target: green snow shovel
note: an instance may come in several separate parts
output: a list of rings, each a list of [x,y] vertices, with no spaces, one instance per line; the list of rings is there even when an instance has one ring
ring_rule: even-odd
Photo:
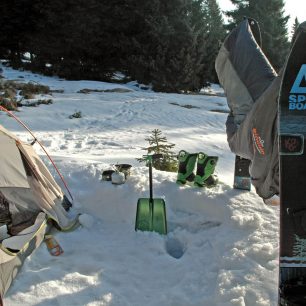
[[[152,159],[162,158],[162,154],[155,154],[153,155],[145,155],[144,157],[146,160],[149,167],[149,174],[150,194],[150,198],[139,198],[137,204],[136,219],[135,226],[135,230],[146,231],[154,231],[160,234],[167,235],[167,228],[166,213],[165,202],[162,198],[157,198],[153,199],[152,166]]]

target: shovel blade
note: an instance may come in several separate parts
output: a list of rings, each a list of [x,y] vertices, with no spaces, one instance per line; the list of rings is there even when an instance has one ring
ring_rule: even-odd
[[[137,203],[137,210],[136,215],[135,230],[146,231],[153,231],[163,235],[167,235],[167,228],[166,213],[165,200],[157,198],[159,199],[140,198]]]

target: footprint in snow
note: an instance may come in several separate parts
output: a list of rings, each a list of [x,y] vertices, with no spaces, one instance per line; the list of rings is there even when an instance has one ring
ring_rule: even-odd
[[[186,250],[186,246],[176,238],[168,238],[166,241],[165,245],[167,253],[174,258],[179,259],[183,256]]]
[[[187,249],[186,244],[185,244],[178,239],[176,238],[168,238],[165,243],[165,247],[168,254],[172,257],[176,259],[180,259],[183,256]],[[221,222],[213,221],[208,221],[204,222],[201,222],[197,224],[193,225],[181,224],[172,224],[173,229],[180,227],[180,228],[184,228],[191,233],[196,233],[200,231],[207,230],[221,225]]]

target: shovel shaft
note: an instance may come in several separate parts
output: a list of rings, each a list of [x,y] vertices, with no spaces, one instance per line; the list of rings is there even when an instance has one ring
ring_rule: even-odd
[[[150,197],[150,202],[153,202],[153,186],[152,171],[152,163],[153,162],[149,161],[149,181]]]
[[[164,156],[161,154],[154,154],[152,155],[144,155],[145,159],[147,160],[147,164],[149,167],[149,179],[150,197],[150,202],[153,202],[153,188],[152,171],[152,162],[153,160],[162,158]]]

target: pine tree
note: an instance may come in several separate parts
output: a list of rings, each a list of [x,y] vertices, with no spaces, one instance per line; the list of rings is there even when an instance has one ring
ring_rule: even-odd
[[[0,19],[0,50],[1,56],[8,59],[15,68],[19,68],[22,64],[23,53],[27,51],[28,42],[29,38],[29,34],[35,30],[35,26],[36,16],[33,9],[33,2],[35,3],[37,0],[16,0],[1,0],[0,3],[1,18]]]
[[[162,136],[162,132],[158,129],[154,129],[151,136],[147,137],[145,140],[149,142],[149,147],[144,148],[148,154],[162,154],[163,157],[160,159],[156,159],[152,161],[152,164],[155,169],[160,170],[172,172],[176,172],[177,170],[178,164],[176,156],[171,150],[174,148],[175,144],[169,144],[166,137]],[[141,158],[136,160],[140,162],[144,161],[145,159]]]
[[[216,0],[205,0],[204,4],[205,6],[205,19],[207,27],[206,47],[205,66],[206,67],[205,71],[208,75],[207,78],[212,82],[217,82],[217,77],[214,64],[217,55],[221,44],[225,37],[226,33],[223,19],[221,11],[219,6]]]
[[[227,12],[227,16],[232,18],[228,28],[232,28],[242,21],[244,17],[251,17],[258,21],[262,34],[262,49],[269,60],[276,70],[279,70],[282,66],[289,50],[287,25],[289,17],[284,15],[284,0],[272,0],[268,1],[264,0],[231,0],[236,7],[236,9]]]
[[[148,2],[146,0],[143,5],[136,8],[138,20],[143,20],[138,27],[144,30],[141,34],[133,37],[134,48],[128,60],[128,69],[131,75],[141,82],[151,82],[155,90],[169,92],[177,92],[193,90],[198,90],[205,84],[204,80],[207,75],[203,73],[205,52],[205,37],[207,30],[205,23],[202,5],[204,0],[175,0],[167,1],[156,0]]]
[[[294,23],[292,27],[291,34],[292,38],[293,37],[296,31],[300,24],[297,17],[296,16]]]
[[[131,78],[147,84],[151,83],[156,90],[168,92],[179,92],[198,91],[208,82],[214,81],[214,73],[213,64],[219,45],[220,40],[223,40],[222,27],[223,22],[216,0],[143,0],[140,6],[138,0],[114,0],[110,1],[92,0],[68,0],[64,1],[56,0],[51,1],[43,0],[3,0],[0,4],[0,8],[3,13],[0,22],[0,55],[8,59],[17,66],[24,65],[35,71],[71,79],[83,79],[108,80],[114,72],[121,71]],[[26,53],[30,54],[31,62],[26,64],[22,62],[22,56]]]
[[[32,36],[32,46],[30,51],[33,55],[32,67],[44,72],[46,63],[50,64],[53,73],[60,76],[72,79],[88,78],[89,79],[101,79],[107,70],[105,63],[109,60],[108,54],[110,48],[105,47],[101,42],[108,41],[109,36],[104,32],[103,22],[107,20],[103,13],[106,9],[104,3],[96,0],[69,0],[63,1],[56,0],[52,1],[39,1],[36,5],[36,10],[39,11],[39,17],[37,21],[37,29]]]

